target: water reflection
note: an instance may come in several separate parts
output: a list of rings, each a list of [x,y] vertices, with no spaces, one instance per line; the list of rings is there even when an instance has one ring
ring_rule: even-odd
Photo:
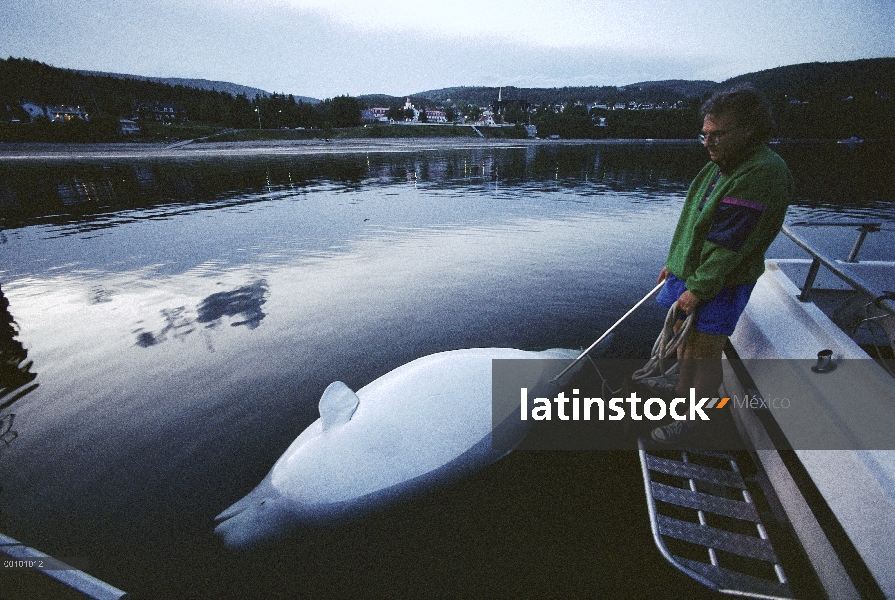
[[[236,289],[232,291],[216,293],[205,298],[199,306],[197,322],[209,324],[205,327],[212,328],[218,325],[223,317],[241,315],[244,320],[231,323],[233,327],[245,325],[250,329],[256,329],[266,314],[260,308],[264,304],[267,291],[266,282],[262,280]]]
[[[28,359],[28,352],[17,338],[18,333],[16,323],[9,311],[9,302],[0,288],[0,454],[18,437],[18,432],[12,429],[15,417],[14,413],[2,413],[6,409],[39,386],[34,381],[37,375],[31,371],[34,362]]]
[[[159,332],[155,333],[143,331],[138,333],[136,344],[141,347],[147,348],[166,341],[169,335],[176,339],[181,339],[186,336],[195,331],[194,322],[193,320],[185,316],[186,307],[178,307],[173,309],[162,309],[160,313],[166,324]]]
[[[18,437],[18,433],[12,430],[13,421],[14,421],[15,414],[10,413],[0,417],[0,443],[4,444],[0,448],[0,452],[2,452],[3,447],[8,447],[12,441]]]
[[[28,359],[28,352],[21,343],[16,339],[18,334],[16,323],[9,311],[9,302],[0,287],[0,410],[8,408],[19,399],[39,385],[33,382],[38,376],[30,371],[34,363]],[[4,440],[3,435],[9,431],[12,419],[8,419],[6,427],[0,426],[0,440]]]
[[[204,161],[142,161],[99,164],[90,161],[77,164],[33,163],[0,166],[0,225],[8,229],[39,223],[70,226],[68,233],[112,226],[137,218],[156,218],[170,214],[171,210],[197,210],[261,200],[270,194],[307,192],[322,184],[336,184],[342,191],[357,191],[361,186],[386,185],[404,181],[427,186],[476,186],[488,182],[500,182],[507,185],[551,181],[563,186],[593,183],[609,189],[628,189],[632,186],[646,187],[668,181],[678,184],[686,181],[704,160],[701,150],[693,144],[638,147],[629,145],[609,146],[556,146],[419,153],[377,153],[252,160],[230,158]]]
[[[165,217],[174,209],[198,210],[258,201],[273,193],[307,193],[322,184],[334,184],[345,192],[371,186],[408,182],[425,186],[475,187],[487,183],[515,186],[551,182],[559,187],[574,187],[584,194],[610,190],[659,190],[686,185],[707,159],[698,143],[677,143],[603,144],[567,146],[551,145],[501,149],[449,150],[413,153],[334,154],[258,160],[233,158],[211,160],[54,163],[29,163],[0,166],[0,225],[8,229],[39,223],[74,226],[67,233],[113,226],[129,219]],[[895,160],[895,145],[873,142],[852,150],[833,143],[815,143],[807,153],[805,144],[783,143],[774,146],[794,171],[800,203],[848,205],[895,200],[895,174],[886,165]]]
[[[197,305],[195,317],[191,317],[192,312],[184,306],[168,309],[162,309],[160,313],[166,325],[156,333],[139,330],[136,345],[146,348],[153,346],[165,341],[170,336],[176,339],[182,339],[196,330],[195,323],[205,324],[205,329],[212,329],[220,325],[224,317],[240,317],[241,319],[230,323],[231,327],[245,326],[249,329],[257,328],[266,315],[261,308],[265,303],[268,290],[267,281],[259,280],[248,285],[242,286],[230,291],[210,294]]]

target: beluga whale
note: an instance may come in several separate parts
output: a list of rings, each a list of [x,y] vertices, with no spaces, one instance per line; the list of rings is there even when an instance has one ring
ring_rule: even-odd
[[[451,482],[493,463],[510,452],[515,445],[502,443],[498,449],[492,447],[492,426],[511,428],[500,433],[502,440],[508,436],[518,445],[531,425],[518,419],[518,406],[505,417],[492,414],[492,359],[575,359],[580,352],[556,348],[539,352],[505,348],[474,348],[434,353],[414,360],[388,372],[355,392],[338,380],[327,386],[319,402],[319,417],[294,440],[256,488],[217,516],[215,532],[230,549],[249,549],[284,538],[302,526],[351,516]],[[567,363],[560,361],[556,370],[546,366],[528,376],[528,387],[549,394],[561,384],[551,381]],[[539,361],[535,364],[557,366],[557,361]]]

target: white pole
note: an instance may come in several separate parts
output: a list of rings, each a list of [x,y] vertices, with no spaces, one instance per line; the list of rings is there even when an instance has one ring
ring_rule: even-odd
[[[639,301],[608,329],[592,344],[585,350],[561,372],[550,382],[554,382],[559,379],[592,350],[623,322],[646,302],[656,294],[657,294],[664,284],[664,280],[656,285],[650,292]]]

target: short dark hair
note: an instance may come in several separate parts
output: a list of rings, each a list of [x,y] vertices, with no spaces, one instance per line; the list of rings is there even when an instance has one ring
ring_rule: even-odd
[[[770,103],[759,90],[751,84],[747,83],[714,93],[702,106],[702,117],[710,115],[718,116],[727,115],[731,116],[742,126],[747,126],[753,131],[757,141],[764,141],[771,137],[776,127]]]

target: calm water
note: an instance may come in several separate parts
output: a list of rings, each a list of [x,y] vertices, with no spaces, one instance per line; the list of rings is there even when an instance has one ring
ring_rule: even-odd
[[[213,517],[255,486],[298,433],[317,417],[319,394],[334,379],[355,389],[413,358],[448,349],[496,346],[536,349],[587,346],[654,285],[688,182],[706,160],[699,145],[632,144],[181,161],[0,163],[0,268],[2,352],[6,362],[0,408],[0,530],[55,556],[89,558],[89,572],[141,598],[488,596],[681,597],[706,593],[664,563],[651,541],[637,458],[633,452],[516,453],[455,486],[353,523],[307,531],[267,551],[232,554],[212,535]],[[876,217],[895,230],[891,147],[818,145],[778,146],[800,183],[792,218]],[[646,357],[664,314],[652,305],[634,317],[613,341],[612,355]],[[32,579],[0,584],[0,594],[23,594]],[[885,256],[895,250],[870,239],[865,251]],[[854,234],[824,241],[847,252]],[[778,242],[775,253],[793,251]]]

